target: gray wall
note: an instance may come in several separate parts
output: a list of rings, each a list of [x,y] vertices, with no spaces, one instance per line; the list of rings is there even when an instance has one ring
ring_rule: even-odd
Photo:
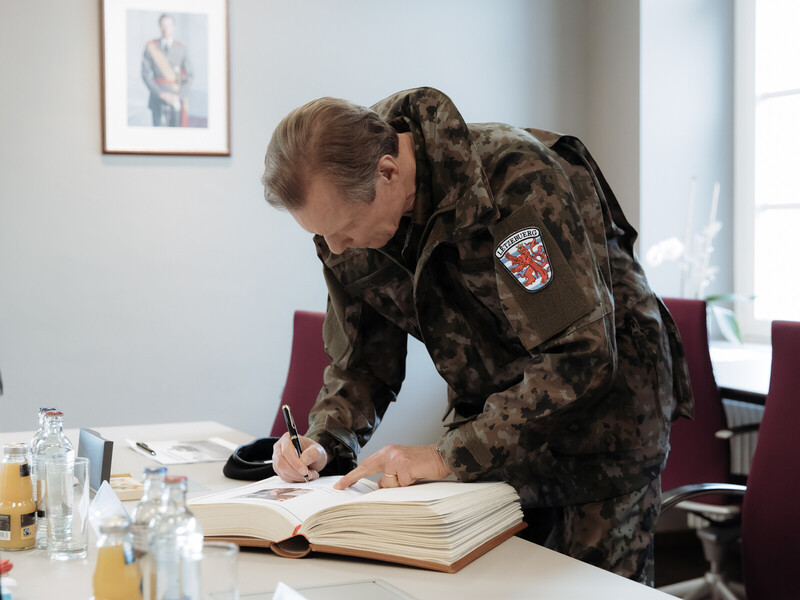
[[[697,180],[692,232],[699,233],[708,222],[713,187],[715,180],[721,184],[718,216],[724,226],[715,239],[710,265],[720,270],[707,293],[733,292],[733,48],[733,19],[734,3],[730,0],[641,0],[641,193],[640,244],[642,255],[652,245],[672,235],[683,239],[692,178]],[[668,262],[656,267],[645,266],[653,289],[663,295],[678,295],[680,278],[679,262]]]
[[[95,0],[0,3],[0,186],[0,365],[7,394],[0,398],[0,432],[33,428],[37,406],[55,404],[64,410],[70,427],[214,419],[259,436],[270,429],[288,367],[294,309],[324,310],[326,293],[310,238],[288,216],[266,206],[260,182],[264,152],[272,129],[286,112],[311,98],[335,94],[367,105],[400,89],[430,84],[449,93],[468,121],[503,121],[576,134],[587,142],[635,226],[641,209],[643,240],[665,237],[661,223],[675,217],[694,162],[682,157],[680,167],[652,150],[695,142],[695,129],[705,125],[698,161],[720,146],[715,108],[725,84],[705,78],[724,58],[726,1],[712,2],[712,15],[698,22],[693,40],[713,32],[712,49],[687,47],[676,60],[705,65],[689,83],[717,88],[698,87],[685,102],[701,102],[704,117],[675,119],[656,132],[649,107],[689,93],[665,77],[645,85],[652,60],[676,38],[668,19],[659,27],[661,10],[690,21],[705,2],[658,3],[634,0],[410,0],[401,5],[363,0],[329,1],[230,0],[232,153],[231,158],[101,155],[99,2]],[[370,448],[389,442],[418,443],[436,439],[446,392],[422,346],[411,342],[407,382]],[[700,62],[694,52],[713,54]]]
[[[640,213],[639,145],[640,135],[639,107],[640,103],[639,87],[640,79],[639,49],[640,45],[639,2],[630,0],[603,0],[599,2],[589,0],[586,4],[587,20],[586,35],[587,43],[586,70],[587,90],[584,98],[587,128],[584,140],[598,162],[631,224],[638,228]]]
[[[231,158],[101,155],[99,4],[98,0],[43,0],[0,4],[0,50],[3,88],[0,132],[0,364],[7,393],[1,399],[0,430],[32,429],[38,405],[53,405],[64,409],[68,427],[213,418],[258,436],[270,428],[287,369],[294,309],[324,310],[326,294],[310,237],[264,202],[259,179],[268,137],[280,118],[293,107],[321,95],[337,95],[367,105],[399,89],[430,84],[448,92],[469,121],[503,121],[583,134],[586,128],[585,101],[586,13],[583,1],[408,1],[403,6],[363,0],[349,2],[232,0],[230,9],[232,144]],[[445,404],[444,389],[420,344],[412,344],[406,386],[379,433],[379,440],[412,441],[434,439]],[[420,415],[433,415],[431,427],[419,429]]]

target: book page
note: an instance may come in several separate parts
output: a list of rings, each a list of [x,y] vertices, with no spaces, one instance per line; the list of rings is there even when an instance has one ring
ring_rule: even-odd
[[[378,489],[368,497],[362,497],[353,498],[353,501],[366,502],[398,502],[403,504],[414,503],[428,503],[456,497],[462,497],[466,494],[480,494],[487,493],[491,494],[504,487],[498,482],[475,482],[467,484],[456,481],[423,481],[410,486]]]
[[[362,480],[346,490],[336,490],[332,487],[341,477],[323,477],[308,483],[288,483],[276,476],[244,486],[190,500],[189,507],[199,519],[207,535],[219,535],[224,530],[230,533],[252,528],[276,520],[268,515],[277,515],[278,519],[294,526],[299,525],[315,512],[357,499],[375,490],[378,484],[368,480]],[[278,537],[265,537],[273,541],[290,536],[292,531],[288,533],[284,532]],[[276,527],[270,527],[270,532],[276,532]]]
[[[510,485],[498,482],[467,483],[445,481],[422,483],[407,487],[382,489],[319,511],[304,522],[302,529],[312,544],[412,558],[447,565],[454,563],[482,544],[492,539],[521,522],[522,516],[518,495]]]

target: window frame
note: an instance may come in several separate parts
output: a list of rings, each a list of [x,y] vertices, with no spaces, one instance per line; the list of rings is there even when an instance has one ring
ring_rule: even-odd
[[[755,0],[741,0],[735,4],[734,21],[735,25],[734,78],[734,233],[733,279],[735,292],[742,296],[753,296],[755,287],[754,277],[755,191]],[[736,302],[735,310],[744,338],[749,341],[764,341],[769,339],[769,323],[755,319],[753,301]]]
[[[755,294],[756,232],[757,220],[762,213],[756,206],[756,140],[757,110],[760,102],[789,93],[796,96],[797,90],[778,90],[760,97],[756,92],[756,0],[740,0],[735,4],[734,15],[734,189],[734,226],[733,273],[734,291],[741,296],[751,297]],[[736,303],[735,310],[743,336],[748,341],[769,342],[770,337],[771,319],[757,319],[755,315],[755,301],[742,301]],[[798,210],[795,202],[793,206],[786,206],[786,210]],[[764,206],[766,210],[783,208]],[[773,318],[791,318],[777,315]]]

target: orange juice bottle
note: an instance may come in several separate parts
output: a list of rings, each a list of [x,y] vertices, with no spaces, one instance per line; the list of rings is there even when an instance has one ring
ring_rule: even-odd
[[[27,444],[23,443],[3,444],[3,457],[0,466],[0,549],[9,550],[22,550],[34,548],[36,539],[36,511],[30,474],[30,469],[27,457]]]
[[[97,560],[93,580],[94,596],[95,600],[141,600],[141,577],[138,564],[134,559],[133,542],[129,521],[124,517],[115,516],[104,519],[99,527],[101,535],[98,542]]]

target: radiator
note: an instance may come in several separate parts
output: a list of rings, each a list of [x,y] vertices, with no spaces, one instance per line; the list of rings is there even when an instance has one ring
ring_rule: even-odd
[[[734,436],[730,441],[731,459],[731,465],[730,469],[732,474],[745,476],[749,473],[750,465],[757,441],[758,431]],[[727,399],[722,399],[726,415],[728,426],[733,427],[753,423],[760,423],[764,412],[764,406],[751,403]]]

